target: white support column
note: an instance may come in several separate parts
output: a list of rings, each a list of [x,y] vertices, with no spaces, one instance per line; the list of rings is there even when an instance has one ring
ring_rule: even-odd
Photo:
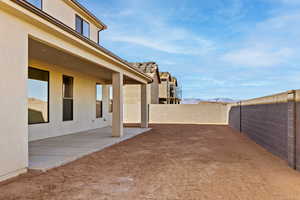
[[[0,182],[26,172],[28,165],[28,92],[28,49],[28,35],[26,30],[20,23],[16,23],[16,19],[1,9],[0,14],[1,21],[0,36],[1,37],[0,44],[0,123]]]
[[[148,110],[147,93],[147,86],[146,84],[142,84],[141,87],[141,128],[148,128]]]
[[[115,137],[122,137],[123,135],[123,74],[121,73],[113,73],[112,77],[113,97],[113,110],[112,129],[112,136]]]

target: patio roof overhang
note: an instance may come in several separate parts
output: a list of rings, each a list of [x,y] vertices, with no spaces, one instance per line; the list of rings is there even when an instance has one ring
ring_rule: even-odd
[[[77,56],[56,47],[51,46],[39,41],[29,37],[28,43],[29,55],[29,65],[34,64],[58,66],[61,67],[88,75],[103,80],[102,84],[112,84],[112,75],[114,71],[104,67],[100,63],[95,63],[85,58]],[[124,84],[138,84],[140,83],[136,80],[124,75]]]

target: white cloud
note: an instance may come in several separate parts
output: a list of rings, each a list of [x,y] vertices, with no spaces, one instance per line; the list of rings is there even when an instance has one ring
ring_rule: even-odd
[[[115,43],[121,42],[128,43],[127,46],[131,44],[141,46],[162,52],[173,54],[192,55],[202,55],[207,53],[216,49],[215,44],[213,41],[182,26],[179,26],[174,20],[173,12],[177,11],[177,7],[171,7],[174,9],[167,9],[163,7],[164,4],[154,1],[149,1],[141,2],[143,1],[130,0],[131,3],[124,8],[124,11],[120,10],[114,15],[109,12],[103,12],[104,16],[109,15],[109,21],[106,21],[109,27],[108,31],[103,32],[102,37],[104,41],[111,41]],[[183,5],[189,1],[179,2],[179,5]]]
[[[252,67],[265,67],[276,66],[280,64],[282,64],[288,61],[289,59],[293,54],[293,50],[286,48],[284,48],[276,50],[265,49],[255,48],[244,48],[246,49],[241,49],[236,51],[230,52],[225,54],[222,58],[224,61],[234,65],[238,65],[241,67],[247,66]]]
[[[279,4],[281,7],[282,5],[289,6],[295,6],[300,5],[300,0],[263,0],[269,3],[275,4]]]
[[[279,0],[283,3],[288,4],[300,4],[300,0]]]
[[[168,60],[162,60],[158,63],[160,64],[167,65],[175,65],[178,64],[174,61]]]
[[[140,29],[138,30],[130,30],[121,25],[119,27],[115,26],[116,27],[114,31],[110,32],[106,39],[115,42],[124,42],[142,46],[146,47],[163,52],[174,54],[195,55],[202,55],[207,53],[215,49],[215,43],[192,33],[187,30],[180,28],[171,26],[167,24],[162,21],[157,21],[153,23],[145,21],[144,23],[146,26],[145,30]],[[149,32],[149,27],[152,29]]]
[[[285,12],[273,14],[273,16],[263,21],[259,22],[248,30],[244,39],[240,41],[240,45],[220,56],[220,60],[235,66],[245,67],[258,67],[285,66],[289,65],[296,60],[299,60],[298,56],[300,52],[300,17],[299,10],[287,13]]]
[[[247,82],[240,84],[241,86],[250,87],[260,87],[268,85],[270,85],[270,82],[264,81],[259,81],[253,82],[254,81],[250,82]]]
[[[231,18],[231,20],[234,20],[239,19],[244,16],[245,12],[244,13],[245,9],[242,0],[232,0],[228,2],[230,3],[223,1],[225,2],[219,1],[221,2],[218,2],[222,4],[218,10],[215,12],[220,16],[222,16],[226,18],[227,20]]]
[[[225,80],[222,80],[206,75],[205,76],[200,74],[201,75],[195,76],[189,76],[185,77],[185,80],[187,80],[195,84],[194,85],[195,86],[204,85],[208,85],[213,86],[211,85],[218,86],[222,86],[230,84]],[[193,84],[190,83],[189,85],[193,85]]]

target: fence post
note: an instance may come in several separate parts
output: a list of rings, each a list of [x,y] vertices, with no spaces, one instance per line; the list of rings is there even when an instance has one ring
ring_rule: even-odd
[[[287,126],[288,136],[287,140],[288,144],[287,145],[288,163],[291,168],[296,169],[296,111],[295,94],[295,90],[291,90],[289,91],[288,92],[288,99],[287,97],[288,103],[288,119]]]
[[[239,102],[240,118],[240,131],[242,134],[243,129],[242,131],[242,101]]]

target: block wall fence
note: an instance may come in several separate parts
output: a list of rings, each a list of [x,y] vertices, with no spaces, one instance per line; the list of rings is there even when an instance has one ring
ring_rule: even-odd
[[[149,112],[149,123],[168,124],[209,124],[228,125],[228,108],[227,104],[221,103],[202,103],[200,104],[193,104],[189,105],[185,104],[151,104],[148,106]],[[140,120],[141,113],[140,104],[124,104],[124,123],[140,123],[141,119]]]
[[[217,103],[203,103],[195,105],[167,105],[153,104],[149,105],[149,122],[163,124],[201,124],[228,125],[234,129],[239,131],[275,155],[287,161],[290,167],[300,170],[300,90],[291,90],[286,92],[254,99],[247,100],[236,103],[227,104]],[[140,123],[140,105],[135,104],[125,105],[125,114],[124,119],[125,123]]]
[[[272,153],[287,161],[290,167],[300,170],[300,90],[292,90],[287,92],[245,101],[243,101],[230,105],[228,117],[229,117],[229,126],[239,131],[247,136],[258,144],[262,146],[267,150]]]

